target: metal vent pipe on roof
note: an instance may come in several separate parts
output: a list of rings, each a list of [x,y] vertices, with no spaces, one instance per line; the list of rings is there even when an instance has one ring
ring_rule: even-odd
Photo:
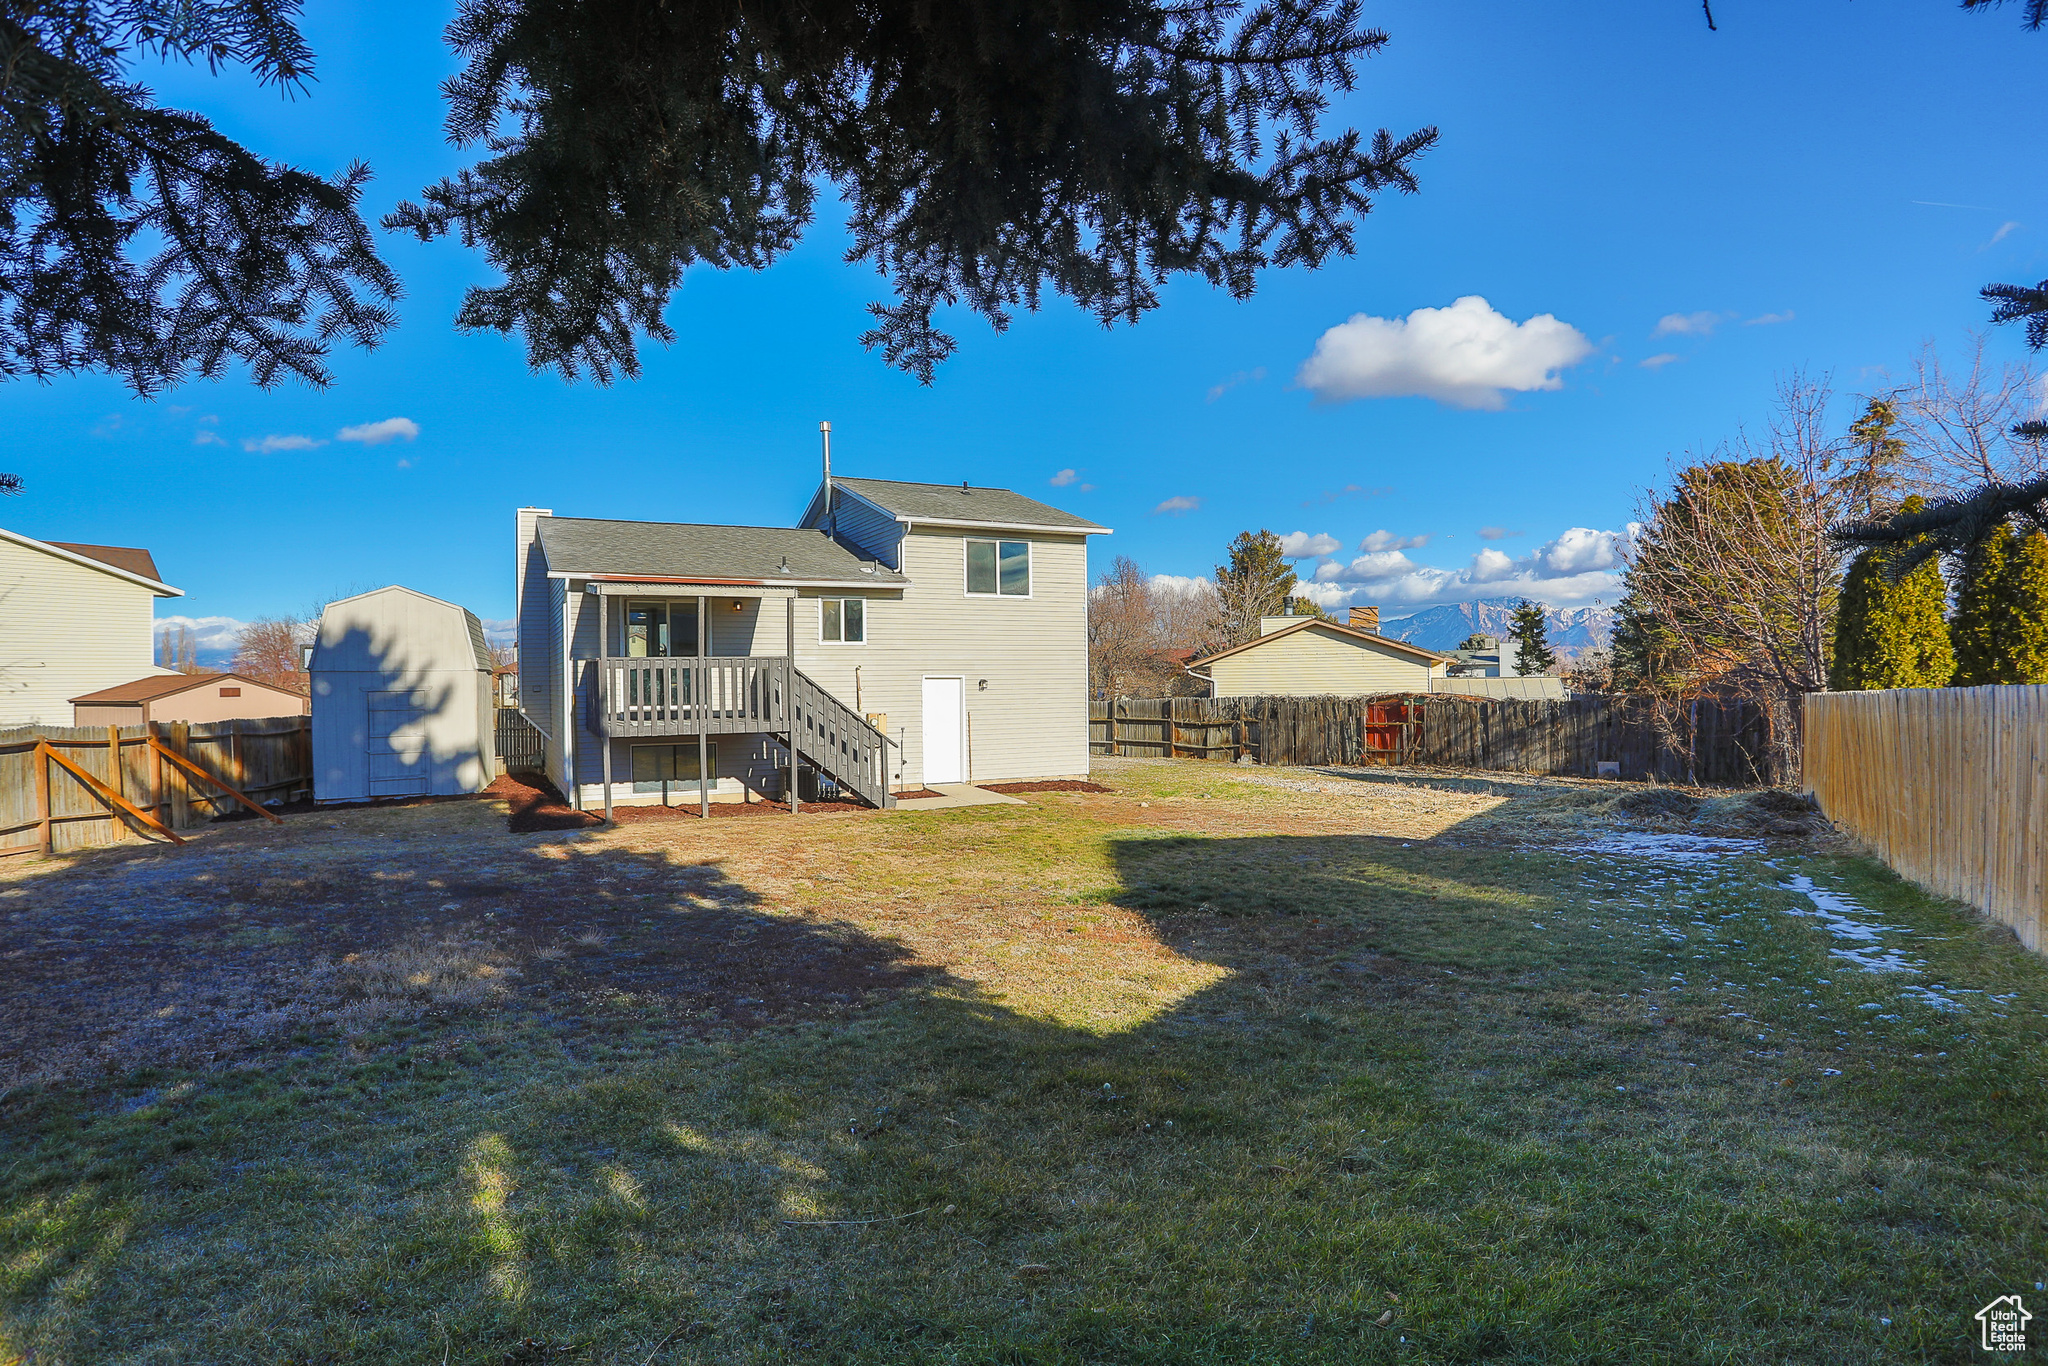
[[[834,502],[831,466],[831,425],[828,419],[819,423],[822,445],[824,496],[823,516],[825,533],[833,535],[833,508]]]

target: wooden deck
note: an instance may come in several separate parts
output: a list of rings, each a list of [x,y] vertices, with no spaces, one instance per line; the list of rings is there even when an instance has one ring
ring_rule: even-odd
[[[783,736],[804,759],[873,806],[886,807],[896,804],[888,789],[887,751],[891,741],[782,656],[709,656],[660,658],[607,656],[582,662],[596,669],[594,730],[608,738],[635,739],[727,734],[768,733]]]

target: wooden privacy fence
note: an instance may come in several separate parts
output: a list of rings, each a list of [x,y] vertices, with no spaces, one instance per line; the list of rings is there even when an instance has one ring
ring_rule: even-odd
[[[2028,949],[2043,952],[2043,919],[2048,913],[2048,685],[1970,687],[1814,694],[1805,703],[1805,784],[1827,816],[1869,846],[1898,873],[1933,892],[1970,903],[2012,928]]]
[[[38,852],[53,853],[139,838],[177,839],[175,834],[243,804],[311,796],[310,718],[294,716],[141,727],[40,727],[0,729],[0,856]]]
[[[544,736],[517,708],[501,707],[496,709],[495,724],[495,751],[501,761],[501,772],[538,771],[544,767]]]
[[[1715,785],[1765,785],[1792,780],[1771,714],[1751,703],[1710,699],[1673,703],[1622,695],[1586,694],[1563,700],[1494,699],[1442,694],[1406,694],[1363,698],[1281,696],[1094,700],[1090,705],[1090,752],[1148,757],[1234,760],[1245,757],[1266,764],[1325,765],[1406,764],[1559,776],[1602,776]]]

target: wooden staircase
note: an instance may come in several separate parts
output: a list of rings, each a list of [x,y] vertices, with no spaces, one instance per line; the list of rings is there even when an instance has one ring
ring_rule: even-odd
[[[778,656],[667,658],[611,657],[589,661],[596,669],[593,729],[607,737],[640,738],[764,732],[782,736],[801,760],[868,805],[884,810],[897,805],[889,789],[888,752],[893,742],[821,685]]]

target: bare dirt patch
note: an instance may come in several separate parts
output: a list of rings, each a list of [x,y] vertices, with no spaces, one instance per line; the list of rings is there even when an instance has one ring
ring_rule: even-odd
[[[1109,793],[1113,789],[1096,783],[1076,780],[1047,780],[1037,781],[993,784],[976,784],[983,790],[1009,795],[1043,792],[1070,792]]]
[[[724,1032],[835,1014],[928,974],[901,946],[813,916],[768,913],[758,892],[732,879],[717,860],[668,849],[593,846],[575,835],[506,840],[503,804],[469,803],[225,827],[180,850],[156,846],[101,851],[60,868],[10,869],[0,885],[0,1089],[151,1063],[227,1061],[312,1033],[352,1035],[389,1019],[511,1010],[542,1016],[574,1036],[655,1021],[683,1033]]]

